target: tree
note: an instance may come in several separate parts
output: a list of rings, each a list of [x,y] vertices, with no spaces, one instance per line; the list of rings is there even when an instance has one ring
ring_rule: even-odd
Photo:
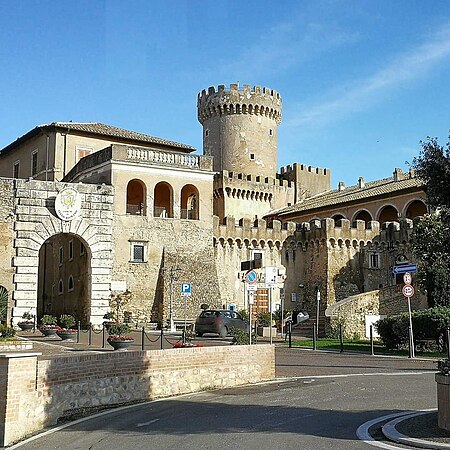
[[[425,184],[424,188],[427,195],[427,202],[433,212],[416,223],[412,235],[412,247],[413,253],[418,263],[418,270],[419,284],[426,292],[429,306],[450,306],[450,169],[450,142],[447,143],[445,148],[439,145],[436,138],[428,138],[427,142],[421,142],[422,150],[418,158],[414,158],[412,165],[415,170],[417,176],[423,180]]]

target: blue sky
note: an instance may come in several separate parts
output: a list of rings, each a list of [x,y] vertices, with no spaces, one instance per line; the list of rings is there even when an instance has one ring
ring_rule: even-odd
[[[332,187],[342,180],[348,185],[356,184],[359,175],[371,180],[390,176],[395,166],[408,170],[407,164],[420,150],[419,141],[431,135],[446,143],[450,127],[450,2],[446,0],[393,0],[214,1],[179,0],[167,1],[72,0],[64,1],[0,0],[0,149],[38,124],[55,121],[100,122],[192,145],[202,152],[202,132],[196,116],[197,93],[208,86],[235,83],[267,86],[281,93],[283,100],[283,121],[279,129],[278,166],[298,162],[332,169]]]

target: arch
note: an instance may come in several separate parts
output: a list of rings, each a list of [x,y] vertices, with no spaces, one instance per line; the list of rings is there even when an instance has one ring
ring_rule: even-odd
[[[137,179],[133,179],[128,182],[127,186],[126,209],[126,214],[135,215],[146,215],[146,206],[145,202],[146,196],[146,186],[142,181]]]
[[[372,216],[369,211],[368,211],[365,209],[361,209],[355,213],[353,217],[352,222],[354,222],[357,220],[362,220],[367,223],[371,221],[373,220]]]
[[[181,213],[180,215],[181,219],[199,220],[199,194],[198,189],[194,186],[189,184],[184,186],[181,191]]]
[[[377,216],[377,220],[381,223],[398,221],[399,215],[398,211],[396,207],[392,205],[384,205],[379,211]]]
[[[335,222],[335,226],[337,227],[341,227],[343,218],[344,219],[346,219],[345,215],[344,215],[340,213],[336,214],[331,217]]]
[[[413,219],[420,216],[424,216],[428,211],[426,204],[421,200],[416,199],[416,200],[411,201],[408,205],[405,206],[405,208],[403,216],[409,219]]]
[[[38,320],[45,314],[50,314],[58,317],[63,314],[71,314],[85,326],[90,322],[91,302],[91,254],[89,246],[78,236],[67,233],[59,233],[51,237],[44,242],[39,250],[38,257],[37,315]],[[73,258],[69,258],[68,248],[72,242],[73,249]],[[63,261],[59,260],[62,248]]]
[[[173,217],[173,190],[171,185],[166,182],[160,182],[155,186],[154,191],[154,217],[171,218]]]

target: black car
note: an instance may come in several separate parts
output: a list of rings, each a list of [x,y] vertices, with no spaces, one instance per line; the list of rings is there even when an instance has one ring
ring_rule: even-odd
[[[249,324],[238,312],[229,310],[211,310],[210,309],[202,311],[202,312],[197,319],[195,325],[195,329],[197,336],[201,336],[205,333],[218,333],[223,338],[229,334],[232,328],[235,328],[243,330],[248,330]]]

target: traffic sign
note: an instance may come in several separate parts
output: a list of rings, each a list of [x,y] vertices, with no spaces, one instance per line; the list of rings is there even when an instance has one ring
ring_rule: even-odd
[[[254,284],[248,284],[247,282],[246,288],[248,292],[252,292],[257,291],[257,286]]]
[[[191,296],[192,288],[192,284],[190,283],[182,283],[181,286],[181,295],[184,296]]]
[[[245,274],[245,278],[246,282],[250,284],[254,284],[256,282],[257,278],[257,274],[254,270],[250,270]]]
[[[413,286],[407,284],[403,286],[402,291],[403,295],[408,298],[412,297],[414,294],[414,290]]]
[[[399,265],[393,266],[392,271],[392,272],[394,275],[407,273],[416,273],[417,271],[417,265],[415,264],[402,264],[404,265]]]
[[[410,285],[412,281],[412,277],[410,273],[408,272],[403,275],[403,280],[405,285]]]

